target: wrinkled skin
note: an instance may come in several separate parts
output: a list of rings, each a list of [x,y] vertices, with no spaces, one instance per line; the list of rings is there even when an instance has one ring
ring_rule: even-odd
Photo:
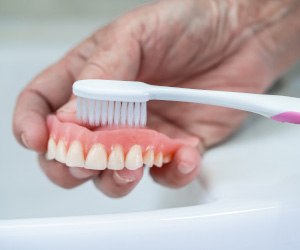
[[[123,170],[117,172],[106,170],[101,172],[75,168],[69,169],[64,165],[54,161],[46,161],[44,157],[48,136],[45,120],[48,114],[56,111],[61,114],[75,111],[70,103],[72,83],[77,79],[98,78],[109,79],[138,80],[154,84],[192,88],[262,93],[268,89],[274,80],[288,69],[298,59],[300,50],[299,43],[300,25],[296,17],[300,15],[299,1],[217,0],[166,0],[143,6],[130,12],[103,28],[97,31],[53,65],[37,76],[24,90],[19,96],[14,117],[14,132],[17,139],[25,146],[40,153],[39,159],[42,169],[53,182],[65,188],[72,188],[90,179],[94,181],[97,187],[106,194],[113,197],[118,197],[128,194],[142,178],[143,168],[135,171]],[[181,187],[192,181],[198,175],[200,158],[206,149],[224,140],[238,128],[246,116],[244,112],[217,107],[194,104],[162,102],[156,101],[148,104],[148,126],[172,137],[189,139],[198,138],[198,147],[184,146],[178,150],[172,162],[162,168],[152,168],[150,172],[156,182],[172,187]]]

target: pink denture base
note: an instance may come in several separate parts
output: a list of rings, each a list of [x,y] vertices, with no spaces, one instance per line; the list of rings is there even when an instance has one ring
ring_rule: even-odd
[[[281,113],[277,115],[271,117],[272,119],[280,122],[284,122],[296,124],[300,124],[300,113],[298,112],[284,112],[282,113]]]
[[[180,147],[186,143],[182,140],[176,139],[172,139],[165,135],[153,130],[141,128],[132,128],[114,129],[100,128],[95,130],[91,130],[77,124],[69,122],[62,122],[54,115],[49,115],[47,121],[50,136],[57,142],[62,139],[67,147],[76,139],[82,143],[84,149],[84,153],[87,154],[89,150],[93,145],[93,144],[100,143],[104,146],[109,153],[114,145],[121,145],[125,153],[129,151],[130,147],[136,144],[140,145],[142,147],[142,151],[145,152],[148,148],[152,148],[156,153],[161,152],[165,154],[173,154]]]

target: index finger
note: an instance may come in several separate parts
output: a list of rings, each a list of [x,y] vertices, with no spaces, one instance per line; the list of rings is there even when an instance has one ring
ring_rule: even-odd
[[[91,37],[72,50],[63,58],[55,64],[45,70],[34,79],[32,81],[21,93],[18,98],[15,109],[13,120],[13,130],[16,138],[21,144],[30,149],[40,152],[45,152],[48,138],[48,134],[46,124],[46,116],[50,113],[56,111],[61,106],[67,102],[70,97],[72,89],[72,84],[89,57],[93,52],[96,46],[96,42],[92,35]]]

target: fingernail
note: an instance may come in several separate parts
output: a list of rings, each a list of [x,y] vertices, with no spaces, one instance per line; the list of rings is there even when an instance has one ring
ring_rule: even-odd
[[[182,163],[181,162],[178,166],[178,171],[182,174],[188,174],[192,172],[197,166],[192,164]]]
[[[85,169],[76,167],[72,167],[70,168],[69,169],[69,170],[72,176],[76,178],[77,179],[85,179],[90,177],[94,175],[94,173],[92,173]]]
[[[131,183],[135,181],[135,177],[133,176],[127,176],[121,175],[123,174],[119,172],[121,171],[114,171],[113,176],[114,181],[118,184],[121,185],[125,185],[129,183]]]
[[[29,148],[27,139],[26,138],[24,133],[21,134],[21,139],[24,146],[28,148]]]

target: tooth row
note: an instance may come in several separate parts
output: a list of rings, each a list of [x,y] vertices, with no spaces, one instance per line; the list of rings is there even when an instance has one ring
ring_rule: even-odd
[[[160,168],[162,165],[171,161],[171,156],[169,155],[164,156],[161,152],[156,154],[155,154],[153,149],[147,149],[143,156],[141,146],[137,145],[133,145],[130,149],[125,158],[124,153],[122,146],[118,145],[114,145],[109,155],[107,153],[105,148],[102,144],[98,143],[93,145],[90,149],[85,159],[83,151],[83,147],[79,141],[75,141],[70,144],[68,151],[66,148],[65,143],[62,139],[56,144],[54,139],[50,138],[48,142],[48,148],[46,157],[49,161],[54,159],[60,162],[65,164],[70,167],[84,167],[88,169],[101,170],[107,169],[120,170],[124,168],[124,167],[130,170],[136,170],[144,165],[147,167],[151,167],[154,165]]]

